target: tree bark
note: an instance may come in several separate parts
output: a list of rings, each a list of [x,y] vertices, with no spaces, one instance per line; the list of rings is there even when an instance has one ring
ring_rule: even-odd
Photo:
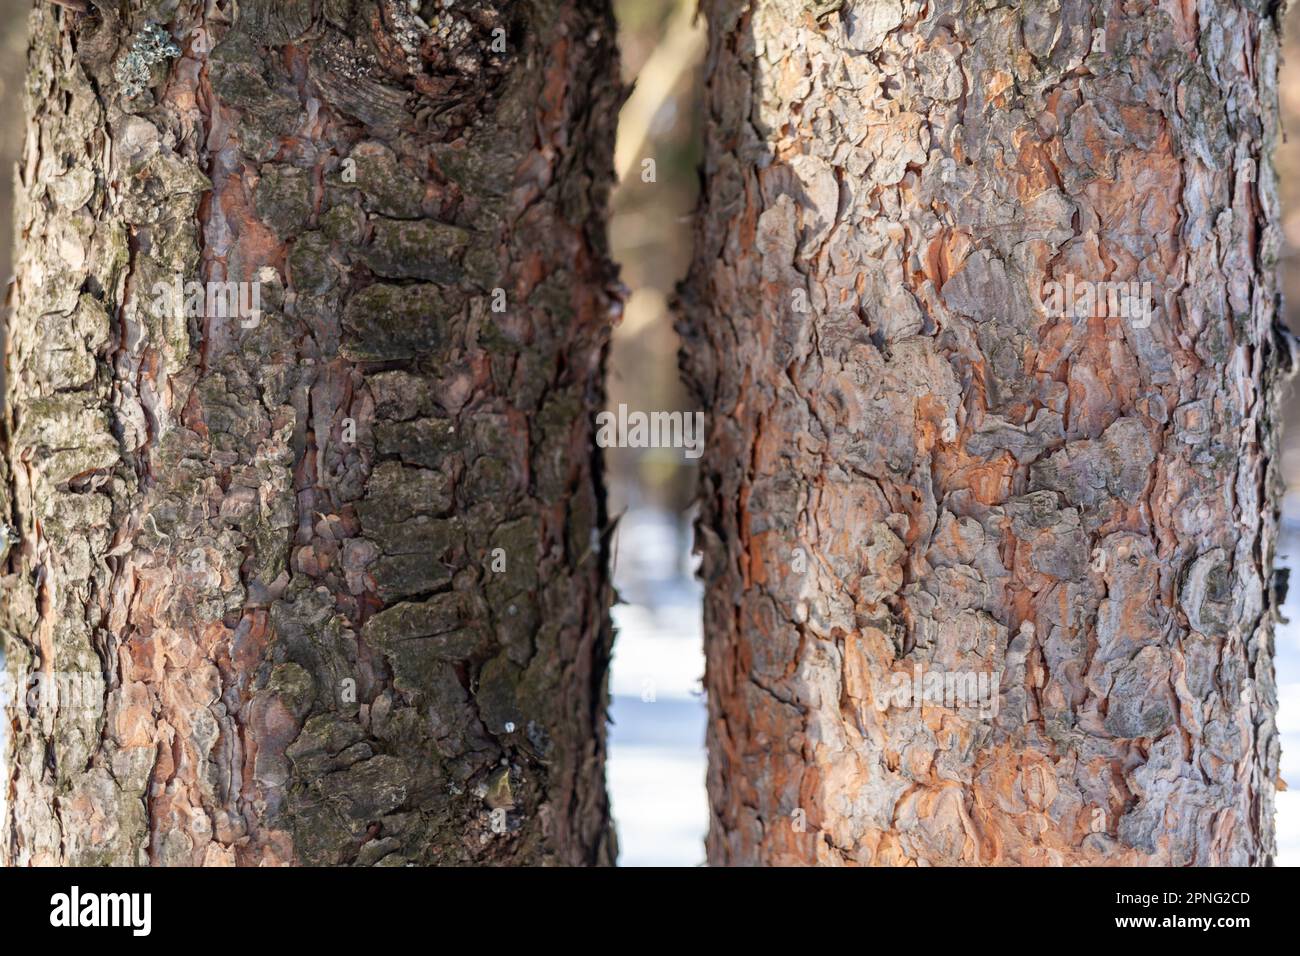
[[[569,1],[425,3],[422,20],[397,0],[246,0],[235,7],[187,3],[99,4],[86,16],[43,3],[33,12],[17,225],[21,244],[7,357],[6,458],[0,513],[11,530],[3,613],[8,673],[18,691],[4,718],[11,727],[3,862],[14,864],[202,864],[611,863],[615,852],[603,776],[609,623],[604,501],[592,433],[616,283],[602,231],[619,91],[612,19],[606,4]],[[208,299],[195,316],[159,302],[169,282],[257,282],[262,314],[227,316]]]
[[[1277,319],[1278,206],[1270,153],[1277,136],[1278,7],[1260,3],[995,3],[901,0],[704,0],[711,28],[705,182],[694,267],[681,292],[684,371],[711,420],[698,530],[705,581],[711,820],[707,854],[714,864],[1267,864],[1274,851],[1273,804],[1278,765],[1272,631],[1281,601],[1272,575],[1277,519],[1277,390],[1294,352]],[[925,695],[924,673],[997,675],[996,712]],[[1124,309],[1059,295],[1050,283],[1150,282],[1150,309]]]

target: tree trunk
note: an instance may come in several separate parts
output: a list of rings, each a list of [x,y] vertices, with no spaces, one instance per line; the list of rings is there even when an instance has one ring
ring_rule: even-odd
[[[3,607],[8,672],[15,685],[3,861],[14,864],[197,864],[612,863],[614,852],[603,774],[608,647],[605,511],[592,435],[615,286],[602,231],[619,89],[608,5],[569,1],[425,3],[421,20],[398,0],[247,0],[234,6],[149,3],[129,14],[108,2],[83,15],[43,3],[33,12],[18,220],[20,243],[8,355],[7,451],[0,514],[12,529]],[[219,301],[224,281],[247,283],[238,313]]]
[[[1269,156],[1276,137],[1277,7],[1265,4],[923,3],[907,0],[704,0],[711,27],[705,188],[694,267],[682,291],[683,367],[712,423],[701,483],[712,821],[707,850],[713,864],[1266,864],[1274,851],[1273,804],[1279,757],[1271,633],[1282,598],[1274,589],[1278,383],[1293,360],[1290,337],[1277,326],[1278,195]]]

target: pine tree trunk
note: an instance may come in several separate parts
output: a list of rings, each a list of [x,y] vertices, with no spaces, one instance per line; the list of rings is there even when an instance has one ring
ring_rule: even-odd
[[[18,262],[7,356],[6,459],[0,514],[11,529],[3,608],[8,673],[14,684],[3,861],[14,864],[197,864],[612,863],[614,851],[603,774],[609,625],[604,503],[591,433],[613,300],[602,226],[619,92],[612,18],[605,4],[569,1],[426,3],[420,20],[400,0],[244,0],[224,18],[212,5],[97,6],[84,15],[42,3],[31,17],[27,148],[19,169]],[[256,283],[261,314],[215,304],[223,281]]]
[[[1272,572],[1277,519],[1277,389],[1293,350],[1277,323],[1278,208],[1270,152],[1278,135],[1276,7],[1261,4],[921,3],[910,0],[704,0],[711,28],[705,187],[694,268],[682,291],[683,368],[712,420],[701,485],[712,821],[707,850],[713,864],[1266,864],[1274,851],[1273,804],[1278,765],[1272,630],[1280,603]]]

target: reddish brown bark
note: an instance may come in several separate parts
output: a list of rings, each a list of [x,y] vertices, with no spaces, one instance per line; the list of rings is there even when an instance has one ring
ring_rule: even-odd
[[[1278,763],[1273,666],[1277,382],[1292,349],[1276,318],[1277,197],[1269,156],[1276,137],[1277,22],[1255,5],[1067,2],[1018,6],[888,0],[706,0],[710,29],[707,162],[695,266],[683,292],[684,368],[713,424],[703,470],[699,529],[706,593],[712,862],[866,864],[1263,864],[1273,853],[1273,796]],[[996,717],[949,700],[914,707],[893,695],[916,671],[999,676]],[[1039,300],[1071,276],[1082,282],[1150,283],[1150,310],[1127,315],[1080,300],[1077,316]]]

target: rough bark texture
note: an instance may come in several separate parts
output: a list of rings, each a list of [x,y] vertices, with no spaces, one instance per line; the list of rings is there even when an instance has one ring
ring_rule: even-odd
[[[244,0],[240,3],[103,5],[86,17],[43,3],[32,13],[26,151],[19,170],[19,260],[8,349],[7,471],[0,489],[0,516],[13,531],[3,606],[8,671],[21,693],[5,717],[12,729],[2,859],[13,864],[196,864],[611,863],[614,855],[603,773],[608,648],[605,518],[591,429],[614,298],[602,227],[618,95],[612,19],[605,4],[569,1],[427,3],[420,21],[398,0]],[[261,321],[154,310],[156,282],[260,281]],[[88,675],[91,691],[81,700],[26,694],[43,676]],[[177,40],[181,55],[148,55],[150,22]]]
[[[701,489],[709,724],[712,863],[939,864],[1266,864],[1273,851],[1273,799],[1278,760],[1273,671],[1276,389],[1293,349],[1276,324],[1277,193],[1269,156],[1276,137],[1277,8],[1263,3],[943,0],[704,0],[710,27],[706,179],[695,266],[682,291],[685,372],[712,418]],[[996,717],[948,706],[902,707],[884,695],[915,669],[1002,673]],[[1038,301],[1047,282],[1149,280],[1155,305],[1149,326],[1102,310],[1062,318]]]

